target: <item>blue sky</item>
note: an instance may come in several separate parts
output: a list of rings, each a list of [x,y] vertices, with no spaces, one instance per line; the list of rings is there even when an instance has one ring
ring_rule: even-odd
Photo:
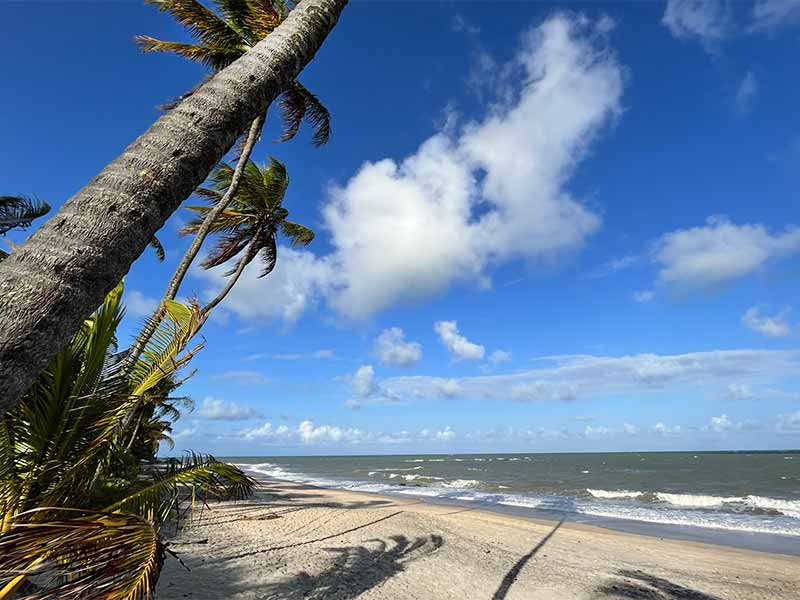
[[[280,247],[277,269],[264,281],[249,272],[203,331],[207,346],[193,362],[199,373],[182,388],[197,405],[175,425],[177,447],[240,455],[389,452],[538,451],[783,448],[800,446],[800,124],[797,58],[800,53],[800,4],[795,0],[761,0],[754,4],[701,2],[586,4],[490,3],[352,3],[301,81],[321,98],[333,115],[333,138],[321,149],[312,148],[307,130],[290,143],[276,144],[280,124],[274,112],[254,156],[261,163],[271,154],[286,163],[292,182],[285,202],[292,219],[313,227],[319,236],[306,251]],[[0,56],[9,92],[0,96],[1,192],[37,195],[59,206],[159,116],[157,106],[189,89],[205,72],[175,57],[140,54],[131,37],[188,38],[167,16],[139,3],[11,3],[0,4],[6,31]],[[188,215],[180,209],[159,234],[168,254],[163,265],[145,252],[125,279],[128,310],[121,338],[129,340],[160,294],[188,242],[175,232]],[[221,285],[222,273],[193,271],[181,294],[208,297]]]

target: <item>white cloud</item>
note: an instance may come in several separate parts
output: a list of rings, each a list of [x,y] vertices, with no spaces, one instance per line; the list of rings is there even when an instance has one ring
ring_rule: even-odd
[[[362,403],[358,400],[354,399],[349,399],[345,400],[344,405],[352,410],[358,410],[362,407]]]
[[[740,83],[736,93],[735,102],[736,110],[741,114],[749,113],[752,108],[758,91],[758,85],[755,76],[752,71],[748,71]]]
[[[399,367],[407,367],[415,365],[422,358],[422,348],[420,344],[416,342],[409,342],[405,341],[405,335],[402,329],[398,327],[392,327],[383,331],[378,337],[376,341],[376,349],[381,362],[385,365]]]
[[[654,291],[650,290],[641,290],[639,291],[635,291],[632,295],[633,300],[640,303],[646,303],[650,302],[654,299],[656,295]]]
[[[752,390],[751,386],[743,384],[729,384],[724,394],[724,398],[732,400],[746,400],[753,399],[755,395]]]
[[[708,425],[708,430],[718,433],[723,433],[735,428],[736,424],[732,423],[726,413],[719,416],[712,416]]]
[[[731,27],[731,19],[722,0],[668,0],[662,22],[677,39],[687,39],[696,38],[703,44],[707,51],[713,51],[718,43],[727,35]]]
[[[642,256],[635,254],[629,254],[618,258],[609,260],[604,263],[598,268],[588,275],[589,278],[600,278],[607,277],[621,271],[629,269],[641,263],[642,261]]]
[[[664,424],[661,420],[654,425],[650,428],[650,432],[655,435],[662,437],[675,437],[681,435],[682,429],[679,425],[673,426],[669,426]]]
[[[749,328],[767,337],[774,338],[778,338],[785,337],[791,334],[792,330],[785,318],[789,311],[788,308],[773,316],[761,315],[760,310],[758,306],[753,306],[746,311],[742,318],[742,322]]]
[[[373,432],[355,428],[329,424],[316,425],[312,420],[304,420],[295,427],[283,425],[276,427],[271,422],[265,422],[259,427],[241,430],[238,435],[242,440],[276,444],[329,445],[357,445],[361,444],[376,445],[395,444],[448,443],[456,440],[456,433],[448,426],[441,430],[424,429],[415,434],[405,430],[395,433]]]
[[[186,427],[176,432],[170,434],[170,436],[173,440],[177,440],[191,437],[199,431],[199,429],[196,425],[194,426]]]
[[[228,371],[218,374],[212,375],[210,379],[218,381],[230,381],[242,385],[261,385],[270,383],[270,380],[262,374],[255,371],[241,370],[239,371]]]
[[[439,321],[434,324],[434,329],[439,336],[442,342],[455,360],[482,360],[485,354],[485,348],[481,345],[473,343],[459,333],[456,321]]]
[[[136,290],[125,291],[125,297],[124,302],[127,312],[132,315],[142,317],[148,317],[153,314],[158,305],[159,300],[155,298],[151,298]]]
[[[488,359],[490,363],[497,365],[511,361],[512,357],[512,353],[509,351],[500,350],[496,350],[491,353]]]
[[[800,351],[730,350],[670,355],[645,354],[616,357],[582,355],[549,357],[542,360],[547,366],[506,374],[473,376],[454,379],[428,376],[393,377],[381,382],[399,397],[408,399],[453,398],[520,401],[567,401],[607,394],[640,394],[668,391],[683,393],[690,389],[705,390],[714,395],[721,386],[736,385],[769,384],[783,379],[800,375]]]
[[[754,5],[753,10],[753,22],[752,29],[756,31],[771,31],[782,27],[800,23],[800,0],[757,0]]]
[[[800,252],[800,228],[791,225],[781,232],[770,233],[763,224],[736,225],[723,216],[709,217],[704,226],[673,231],[662,236],[655,244],[652,250],[652,258],[660,267],[658,279],[661,284],[679,288],[712,289],[753,272],[772,261],[776,261]]]
[[[334,351],[329,349],[322,349],[307,353],[281,354],[273,355],[271,358],[275,360],[286,360],[290,361],[310,359],[332,359],[335,355]]]
[[[211,397],[204,398],[198,411],[198,415],[203,418],[218,420],[241,420],[258,417],[260,413],[251,407],[223,400],[223,399]]]
[[[246,268],[240,279],[219,307],[235,312],[240,318],[254,322],[278,320],[293,324],[305,311],[317,305],[332,284],[335,277],[335,272],[328,257],[318,258],[310,252],[279,246],[277,265],[267,278],[259,278],[261,266],[257,260]],[[205,299],[212,299],[228,283],[224,274],[229,268],[228,264],[209,270],[195,268],[190,271],[192,276],[206,281],[210,285],[202,294]]]
[[[331,237],[332,253],[316,259],[311,253],[280,248],[277,270],[265,281],[257,281],[253,269],[230,295],[225,306],[245,318],[281,318],[291,323],[323,297],[337,313],[359,320],[397,303],[439,295],[458,282],[487,287],[489,269],[515,259],[549,264],[577,250],[600,225],[600,218],[566,190],[566,184],[602,129],[613,122],[621,112],[624,71],[600,34],[587,19],[557,15],[527,32],[512,63],[495,70],[504,72],[504,86],[514,91],[490,106],[484,116],[456,127],[451,120],[421,144],[415,153],[400,160],[389,158],[366,163],[343,185],[333,187],[323,208],[324,225]],[[220,289],[224,269],[196,274]]]
[[[352,377],[351,383],[353,390],[359,397],[366,398],[375,394],[378,392],[378,387],[375,381],[375,377],[374,368],[370,365],[363,365],[357,369],[356,373]]]
[[[623,425],[623,432],[628,435],[637,435],[640,431],[638,427],[632,424],[625,422]]]

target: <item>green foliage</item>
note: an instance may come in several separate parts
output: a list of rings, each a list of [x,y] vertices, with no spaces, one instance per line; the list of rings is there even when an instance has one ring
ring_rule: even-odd
[[[221,234],[216,246],[201,264],[206,269],[224,264],[244,251],[244,255],[229,274],[237,270],[243,260],[245,265],[260,254],[263,266],[260,278],[273,271],[277,259],[276,238],[279,231],[290,240],[293,245],[307,246],[314,238],[314,232],[302,225],[287,220],[289,213],[282,205],[289,183],[289,178],[285,165],[272,157],[267,165],[261,166],[252,161],[247,161],[237,191],[230,203],[219,215],[212,225],[211,232]],[[180,232],[193,234],[200,228],[210,210],[220,201],[230,184],[234,169],[224,162],[211,176],[212,188],[198,188],[196,194],[207,199],[211,206],[192,206],[186,207],[198,215]]]
[[[29,227],[34,220],[48,213],[51,209],[50,205],[46,202],[22,196],[0,196],[0,235],[4,235],[9,231],[13,229],[23,229]]]
[[[116,330],[123,316],[121,283],[107,296],[102,306],[81,327],[69,345],[52,360],[23,400],[0,421],[0,589],[0,599],[29,575],[46,573],[60,583],[55,589],[34,597],[126,599],[151,598],[165,554],[158,530],[165,522],[179,518],[179,503],[186,498],[241,498],[251,492],[253,481],[237,469],[206,455],[192,454],[173,466],[152,463],[159,443],[168,440],[169,429],[185,399],[171,396],[178,383],[174,378],[202,345],[190,346],[200,323],[198,306],[171,302],[153,337],[129,373],[117,368],[124,353],[117,352]],[[141,465],[141,458],[149,459],[150,465]]]
[[[136,40],[143,52],[169,52],[202,64],[216,71],[226,67],[275,30],[290,12],[282,0],[214,0],[217,11],[212,11],[196,0],[146,0],[161,11],[167,12],[179,23],[184,26],[197,42],[193,44],[165,41],[144,35],[136,36]],[[314,132],[312,142],[317,146],[324,144],[329,140],[331,133],[330,114],[321,102],[299,82],[293,81],[283,94],[280,103],[284,120],[284,130],[281,141],[289,140],[295,136],[304,120],[312,126]]]

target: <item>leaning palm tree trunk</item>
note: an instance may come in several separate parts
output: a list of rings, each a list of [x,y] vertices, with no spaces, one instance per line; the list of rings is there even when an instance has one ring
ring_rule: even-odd
[[[175,271],[158,306],[152,315],[145,323],[131,347],[129,352],[123,362],[122,369],[126,369],[135,364],[149,340],[152,336],[165,312],[164,308],[166,300],[174,300],[189,268],[196,257],[214,222],[222,211],[226,208],[237,192],[244,168],[260,135],[267,113],[263,113],[253,121],[232,177],[230,186],[218,204],[209,212]]]
[[[19,399],[51,357],[64,346],[86,317],[101,303],[104,296],[119,282],[156,232],[187,196],[204,180],[211,169],[279,93],[286,89],[313,57],[337,21],[348,0],[303,0],[276,30],[157,121],[9,257],[0,264],[0,416]]]

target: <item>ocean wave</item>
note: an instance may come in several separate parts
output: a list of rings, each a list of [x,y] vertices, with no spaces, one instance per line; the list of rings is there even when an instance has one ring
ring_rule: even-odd
[[[455,479],[455,480],[444,482],[443,486],[450,488],[470,488],[479,487],[482,482],[478,480],[466,479]]]
[[[612,491],[597,489],[591,489],[587,488],[587,492],[596,498],[607,499],[634,498],[641,496],[643,492],[638,491],[616,490]]]
[[[657,500],[677,506],[692,508],[712,508],[735,503],[743,504],[747,500],[743,497],[726,497],[705,495],[685,494],[656,492],[654,496]]]

